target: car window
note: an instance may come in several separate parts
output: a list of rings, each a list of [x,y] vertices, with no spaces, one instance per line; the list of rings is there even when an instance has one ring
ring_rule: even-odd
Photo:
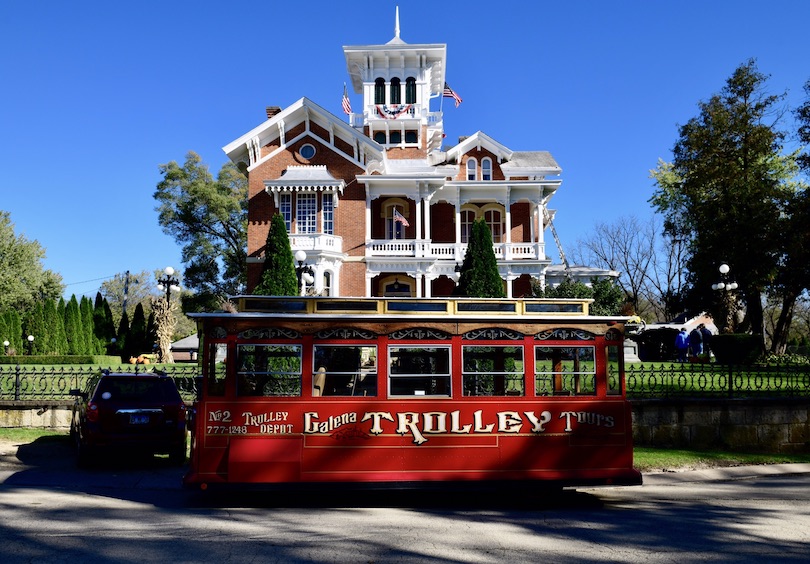
[[[148,378],[148,379],[127,377],[117,378],[106,377],[101,379],[95,395],[97,399],[109,399],[117,401],[132,401],[159,402],[179,401],[180,397],[173,382],[169,379]]]

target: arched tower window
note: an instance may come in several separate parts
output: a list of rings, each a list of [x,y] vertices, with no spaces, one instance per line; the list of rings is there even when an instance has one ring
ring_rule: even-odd
[[[416,79],[413,77],[409,77],[406,79],[405,96],[405,104],[416,104]]]
[[[401,104],[401,83],[399,78],[394,78],[391,80],[390,91],[390,104]]]
[[[374,95],[374,104],[385,104],[385,80],[382,78],[378,78],[375,80]]]
[[[477,161],[473,158],[469,158],[466,164],[467,176],[467,180],[477,180]]]
[[[487,181],[492,180],[492,160],[488,157],[482,158],[481,164],[482,176],[482,180]]]

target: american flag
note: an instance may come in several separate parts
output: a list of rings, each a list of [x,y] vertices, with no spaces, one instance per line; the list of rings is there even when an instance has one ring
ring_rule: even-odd
[[[455,107],[458,107],[462,101],[462,99],[456,92],[452,90],[446,82],[445,82],[444,86],[443,97],[452,97],[455,101]]]
[[[342,106],[344,113],[348,114],[352,114],[351,104],[348,96],[346,84],[344,82],[344,91],[342,101]]]
[[[393,218],[394,222],[398,222],[400,223],[405,227],[409,227],[409,223],[405,217],[395,208],[394,207]]]

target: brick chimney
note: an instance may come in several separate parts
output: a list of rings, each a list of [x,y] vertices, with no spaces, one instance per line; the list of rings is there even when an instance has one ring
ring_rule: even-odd
[[[266,114],[268,119],[269,119],[281,112],[281,108],[277,106],[270,106],[266,107]]]

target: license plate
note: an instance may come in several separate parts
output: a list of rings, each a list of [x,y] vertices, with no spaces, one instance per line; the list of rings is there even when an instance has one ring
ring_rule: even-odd
[[[131,414],[130,417],[130,424],[136,425],[145,424],[149,423],[149,415],[141,415]]]

